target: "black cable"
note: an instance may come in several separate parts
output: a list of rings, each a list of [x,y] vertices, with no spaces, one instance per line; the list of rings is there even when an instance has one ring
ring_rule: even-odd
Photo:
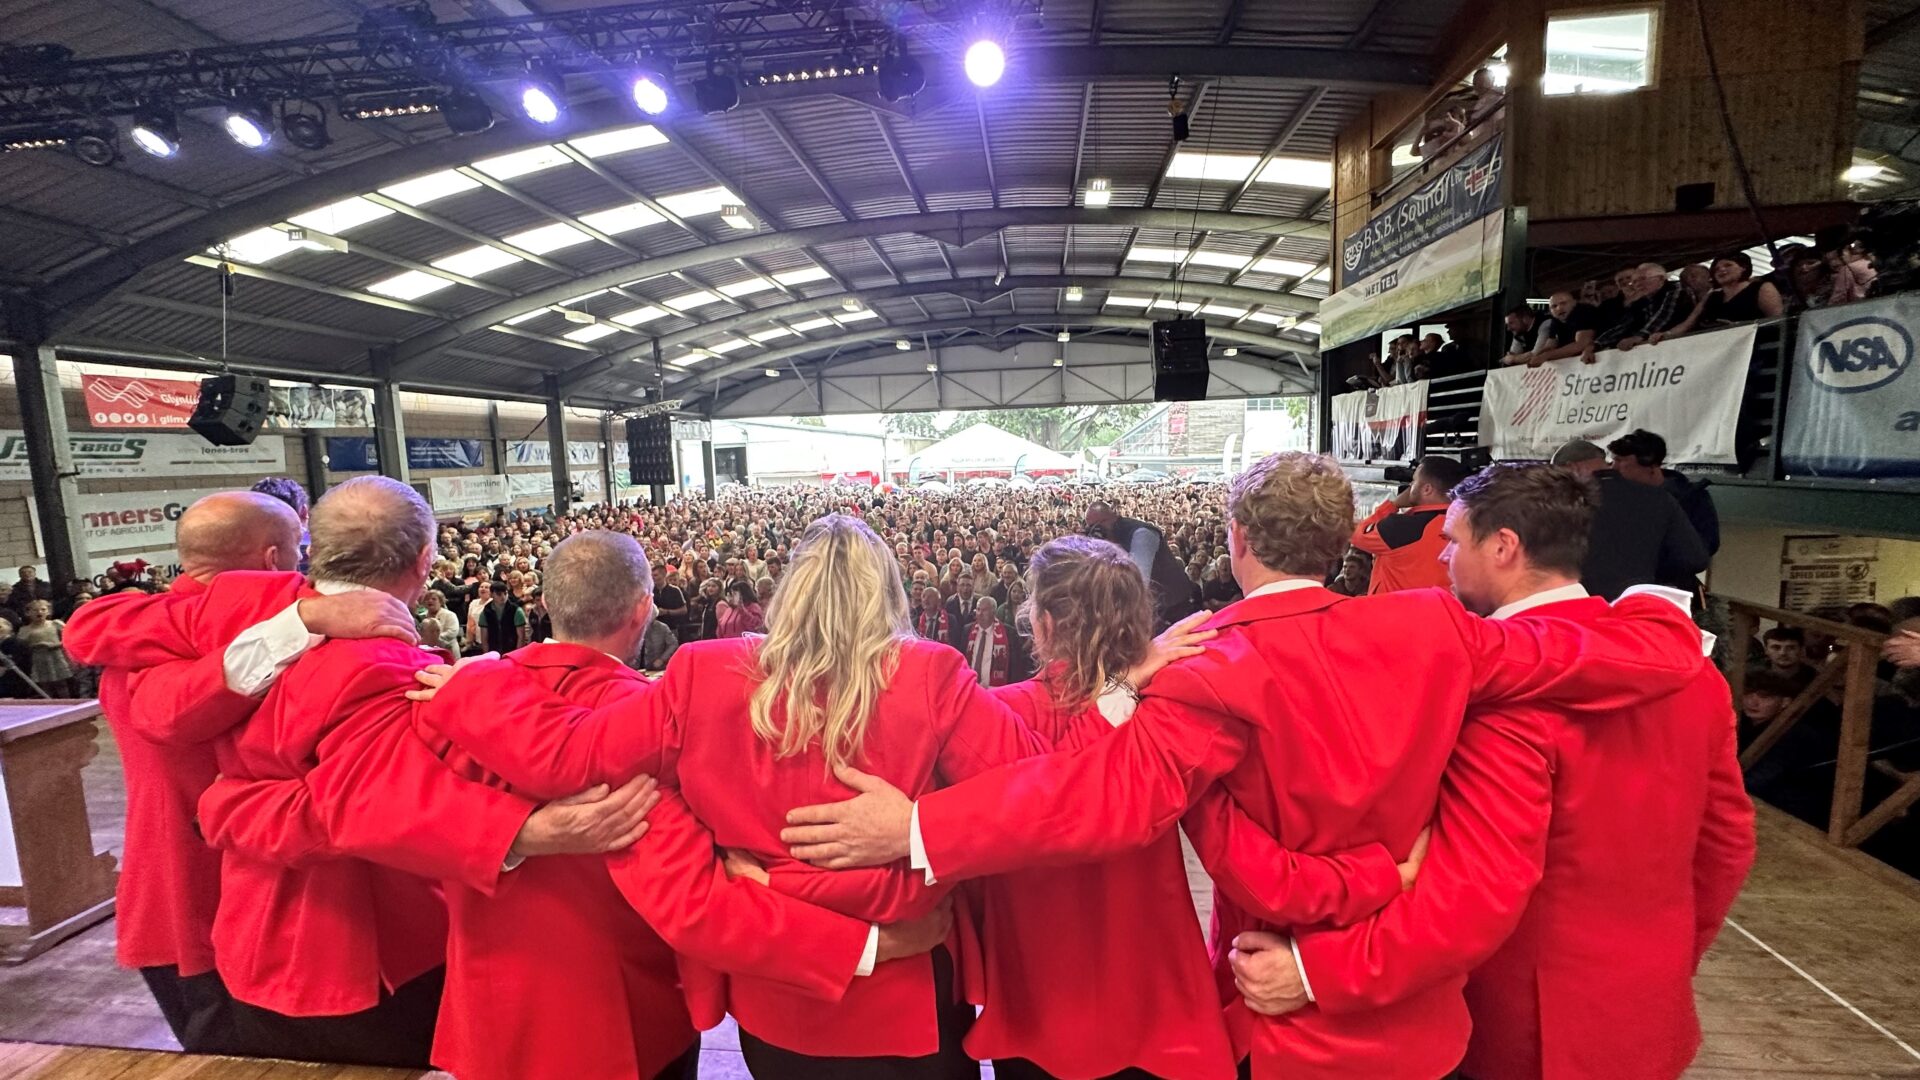
[[[1734,126],[1724,82],[1721,75],[1705,9],[1707,0],[1696,0],[1694,5],[1710,80],[1714,86],[1717,103],[1732,161],[1755,224],[1768,251],[1770,260],[1777,268],[1779,261],[1778,248],[1764,218],[1757,192]],[[1792,300],[1803,300],[1790,267],[1784,276]]]

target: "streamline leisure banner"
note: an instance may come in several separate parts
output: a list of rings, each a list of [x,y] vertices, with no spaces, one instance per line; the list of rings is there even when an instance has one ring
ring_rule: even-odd
[[[1908,293],[1836,308],[1811,311],[1801,317],[1795,342],[1782,441],[1783,464],[1790,473],[1818,476],[1868,478],[1920,476],[1920,384],[1906,379],[1915,357],[1914,333],[1920,326],[1920,295]]]
[[[1495,369],[1486,376],[1479,440],[1500,460],[1546,460],[1566,441],[1582,438],[1601,445],[1642,427],[1662,435],[1668,443],[1670,464],[1735,464],[1735,432],[1757,329],[1748,325],[1623,351],[1606,350],[1589,366],[1572,357],[1535,368],[1513,367]]]
[[[1332,397],[1330,413],[1334,456],[1341,461],[1410,461],[1417,452],[1418,437],[1425,420],[1429,381],[1420,380],[1409,384],[1339,395]]]

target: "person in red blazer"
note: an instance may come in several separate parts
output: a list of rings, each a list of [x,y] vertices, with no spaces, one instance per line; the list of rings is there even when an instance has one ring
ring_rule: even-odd
[[[809,526],[772,601],[767,637],[685,645],[653,690],[590,713],[558,699],[531,700],[526,673],[500,662],[468,663],[442,689],[422,717],[518,789],[536,797],[647,772],[677,784],[688,805],[721,844],[759,857],[783,890],[860,919],[886,923],[927,912],[948,889],[930,887],[903,866],[887,869],[879,882],[801,868],[785,858],[777,836],[790,806],[855,791],[838,777],[865,782],[849,765],[918,793],[1051,746],[982,689],[955,650],[912,635],[895,561],[883,543],[857,519],[831,515]],[[765,979],[739,975],[728,980],[728,1004],[740,1027],[743,1052],[756,1077],[944,1077],[972,1067],[960,1043],[973,1014],[956,990],[979,954],[969,918],[957,918],[954,940],[931,955],[881,963],[834,1005]],[[617,887],[631,890],[631,859],[610,863]],[[481,704],[514,701],[511,715]]]
[[[466,1080],[591,1080],[684,1075],[698,1058],[695,1026],[713,1027],[725,1012],[724,989],[711,970],[745,971],[823,1001],[838,1001],[859,969],[871,935],[875,962],[928,951],[946,936],[917,927],[878,928],[749,884],[731,884],[715,859],[712,839],[673,794],[650,814],[647,841],[622,856],[624,893],[615,887],[602,857],[566,856],[529,860],[490,897],[459,883],[449,883],[450,933],[446,988],[435,1038],[434,1064]],[[560,639],[516,651],[510,660],[543,690],[590,708],[650,691],[649,684],[615,656],[635,656],[652,614],[650,570],[636,542],[619,534],[587,530],[562,541],[545,564],[544,591]],[[235,816],[278,821],[314,813],[304,781],[220,782],[210,796],[223,805],[210,826],[217,837]],[[454,747],[447,760],[471,780],[505,787],[504,783]]]
[[[1191,897],[1179,840],[1169,832],[1138,851],[1098,863],[1017,872],[980,880],[975,908],[985,946],[983,1010],[965,1045],[975,1058],[991,1059],[1000,1080],[1047,1080],[1052,1077],[1110,1077],[1128,1080],[1225,1080],[1234,1076],[1236,1063]],[[1035,649],[1046,666],[1040,678],[994,689],[995,696],[1060,747],[1082,745],[1111,730],[1103,711],[1130,712],[1131,698],[1106,687],[1119,673],[1137,690],[1167,661],[1196,653],[1212,633],[1186,633],[1204,614],[1151,639],[1154,610],[1145,581],[1127,553],[1105,540],[1070,535],[1051,542],[1035,553],[1028,574]],[[1382,845],[1374,844],[1359,852],[1300,858],[1301,872],[1287,882],[1285,906],[1300,923],[1352,923],[1401,893],[1399,870]],[[1200,850],[1231,837],[1232,800],[1213,787],[1185,820]],[[1363,885],[1354,892],[1344,888],[1348,878]]]
[[[1551,796],[1527,831],[1545,831],[1544,874],[1512,936],[1474,970],[1465,987],[1474,1029],[1462,1073],[1477,1080],[1668,1080],[1682,1075],[1701,1043],[1691,981],[1700,959],[1718,931],[1754,859],[1753,813],[1739,772],[1732,707],[1724,678],[1697,652],[1694,674],[1675,694],[1605,715],[1553,714],[1520,735],[1535,742],[1550,767]],[[1578,584],[1595,501],[1590,481],[1547,466],[1494,466],[1456,487],[1446,521],[1447,559],[1457,594],[1470,609],[1494,618],[1556,618],[1589,625],[1604,617],[1608,606]],[[1447,887],[1476,856],[1448,842],[1449,794],[1443,794],[1433,856],[1418,888],[1360,928],[1302,934],[1298,957],[1320,1009],[1376,1008],[1423,981],[1458,976],[1476,960],[1448,935]]]
[[[128,592],[79,608],[69,622],[65,645],[76,662],[102,667],[99,690],[103,712],[121,755],[127,797],[126,834],[115,896],[117,958],[122,965],[139,969],[182,1049],[203,1053],[232,1051],[230,999],[214,968],[212,928],[219,897],[220,857],[198,834],[194,825],[196,802],[218,773],[210,740],[228,721],[219,711],[182,706],[143,711],[134,708],[136,690],[146,702],[160,696],[156,686],[187,674],[193,663],[175,659],[170,667],[138,672],[128,666],[110,625],[112,609],[144,594]],[[224,491],[195,502],[179,518],[176,537],[183,570],[171,587],[179,595],[200,594],[217,574],[236,569],[291,571],[299,558],[300,522],[290,506],[266,495]]]
[[[1229,543],[1234,573],[1248,596],[1207,623],[1221,632],[1204,653],[1163,670],[1129,723],[1085,748],[1019,763],[909,802],[885,790],[869,791],[843,805],[798,808],[784,837],[795,856],[830,866],[869,865],[905,857],[943,882],[1034,865],[1109,856],[1140,846],[1166,831],[1207,785],[1218,780],[1255,825],[1296,852],[1329,853],[1376,841],[1403,858],[1429,823],[1467,703],[1521,699],[1621,707],[1677,687],[1690,675],[1699,631],[1665,601],[1630,601],[1593,626],[1542,619],[1510,624],[1476,620],[1438,589],[1348,600],[1322,588],[1352,529],[1352,489],[1335,463],[1315,454],[1273,454],[1235,478],[1229,498]],[[1439,985],[1386,1008],[1342,1016],[1313,1009],[1247,1023],[1254,1077],[1362,1077],[1432,1080],[1453,1070],[1465,1052],[1468,1022],[1458,985]],[[1262,928],[1226,896],[1215,897],[1219,929]],[[1461,911],[1462,920],[1511,920],[1517,902]],[[1215,933],[1216,964],[1225,979],[1230,935]],[[1532,883],[1523,874],[1504,891],[1522,896]],[[1500,811],[1493,821],[1520,819],[1518,811]],[[1499,768],[1526,769],[1523,757]]]

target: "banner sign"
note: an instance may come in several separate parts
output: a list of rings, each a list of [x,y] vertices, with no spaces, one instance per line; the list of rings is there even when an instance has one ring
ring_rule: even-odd
[[[374,426],[371,390],[359,387],[329,387],[305,384],[275,383],[270,386],[270,400],[266,427],[272,429],[364,428]]]
[[[214,446],[197,434],[82,434],[69,434],[69,444],[76,470],[81,477],[150,478],[215,474],[243,476],[283,473],[286,469],[284,440],[276,438],[262,439],[248,446]],[[31,480],[25,435],[18,429],[0,430],[0,480],[23,481]]]
[[[484,468],[484,459],[481,439],[419,438],[408,437],[406,441],[409,470],[464,468]],[[326,439],[329,470],[335,472],[357,472],[378,470],[379,466],[376,440],[372,437],[356,436],[337,436]]]
[[[1344,288],[1401,261],[1475,221],[1502,210],[1504,169],[1503,136],[1497,135],[1458,160],[1439,175],[1388,207],[1342,241],[1340,280]]]
[[[513,466],[551,466],[551,445],[545,440],[536,441],[522,440],[508,443],[508,465]],[[600,460],[600,444],[592,441],[568,441],[567,454],[570,465],[597,465]]]
[[[1582,438],[1602,446],[1638,428],[1657,432],[1667,440],[1669,464],[1735,464],[1735,432],[1757,330],[1752,324],[1623,351],[1600,352],[1595,363],[1587,366],[1571,358],[1534,368],[1512,367],[1495,369],[1487,374],[1480,417],[1480,444],[1490,446],[1495,459],[1546,460],[1566,441]]]
[[[1336,347],[1478,301],[1497,293],[1501,287],[1505,215],[1497,211],[1463,227],[1333,294],[1321,301],[1322,349]]]
[[[110,429],[153,428],[185,429],[198,403],[200,385],[197,381],[153,378],[142,376],[114,376],[81,374],[81,386],[87,414],[93,427]]]
[[[1824,606],[1841,606],[1858,602],[1871,602],[1876,599],[1879,545],[1877,537],[1826,536],[1788,536],[1783,539],[1779,606],[1788,610],[1805,611]]]
[[[429,479],[429,500],[436,514],[504,506],[509,500],[507,479],[499,475],[443,477]]]
[[[509,494],[514,501],[530,498],[546,498],[552,496],[552,476],[550,471],[538,472],[508,473],[507,477]],[[595,501],[602,488],[601,473],[597,470],[570,471],[571,480],[590,501]]]
[[[82,520],[85,541],[90,555],[132,549],[173,549],[177,520],[187,507],[200,498],[222,489],[159,491],[81,494],[77,511]],[[33,536],[37,554],[45,556],[35,500],[26,501],[33,521]]]
[[[1783,465],[1790,474],[1854,478],[1920,477],[1920,382],[1906,378],[1914,360],[1916,328],[1920,328],[1920,294],[1905,293],[1837,308],[1812,310],[1801,316],[1794,348],[1782,442]]]
[[[1429,384],[1426,379],[1408,384],[1333,396],[1330,409],[1333,453],[1337,460],[1359,462],[1384,461],[1411,461],[1417,454],[1419,433],[1424,425]]]

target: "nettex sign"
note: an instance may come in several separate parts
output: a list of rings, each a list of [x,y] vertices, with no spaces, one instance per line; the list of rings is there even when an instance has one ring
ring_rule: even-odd
[[[1863,478],[1920,477],[1920,378],[1910,375],[1915,353],[1915,328],[1920,326],[1920,296],[1902,294],[1878,300],[1810,312],[1801,317],[1794,349],[1782,443],[1783,465],[1790,474]]]

